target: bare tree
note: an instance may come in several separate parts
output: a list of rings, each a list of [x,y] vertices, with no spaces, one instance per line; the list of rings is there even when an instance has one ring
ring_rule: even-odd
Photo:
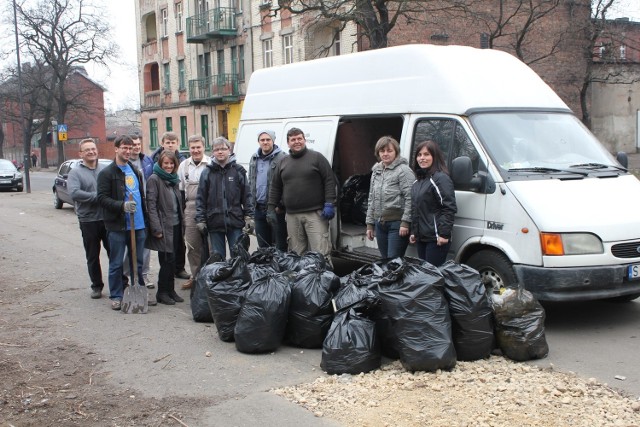
[[[271,13],[277,13],[286,10],[295,15],[306,15],[307,19],[314,20],[318,23],[327,23],[334,26],[339,33],[350,22],[356,24],[358,40],[366,40],[369,49],[377,49],[387,47],[388,43],[388,35],[402,17],[413,22],[419,22],[423,20],[422,16],[427,16],[432,13],[458,12],[467,8],[469,3],[474,3],[479,0],[442,0],[436,1],[430,0],[277,0],[277,4],[271,8]]]
[[[69,96],[66,81],[75,68],[91,62],[107,67],[110,60],[114,59],[117,52],[117,47],[111,37],[111,27],[97,6],[93,5],[90,0],[40,0],[33,6],[29,3],[24,2],[18,6],[18,17],[21,35],[25,45],[32,57],[41,59],[51,70],[50,99],[55,101],[57,120],[62,123],[74,101],[74,97]],[[63,143],[58,143],[58,163],[62,162],[64,158]],[[49,123],[43,124],[48,127]]]

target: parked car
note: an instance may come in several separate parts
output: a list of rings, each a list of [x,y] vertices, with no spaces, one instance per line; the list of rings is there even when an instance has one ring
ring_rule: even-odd
[[[53,194],[53,202],[55,209],[61,209],[64,203],[66,203],[73,206],[74,204],[67,190],[67,178],[70,171],[80,163],[81,159],[75,159],[71,160],[68,160],[62,163],[59,168],[52,188]],[[98,162],[107,166],[114,160],[104,159],[99,159]]]
[[[0,159],[0,189],[14,189],[19,192],[23,192],[23,178],[22,174],[14,164],[12,161],[5,159]]]

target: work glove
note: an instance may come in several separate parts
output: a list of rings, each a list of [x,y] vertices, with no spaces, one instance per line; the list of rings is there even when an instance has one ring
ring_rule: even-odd
[[[277,223],[277,218],[276,213],[274,209],[269,209],[267,212],[266,218],[267,222],[271,227],[275,227]]]
[[[330,220],[335,216],[335,212],[334,207],[332,203],[325,203],[321,215],[324,219]]]
[[[247,216],[246,218],[245,216],[245,226],[243,230],[244,233],[249,234],[254,234],[255,229],[255,225],[254,221],[251,217]]]
[[[207,227],[206,223],[197,223],[196,226],[201,235],[205,236],[207,233]]]
[[[124,212],[129,213],[134,213],[136,210],[137,205],[135,201],[125,201],[124,204],[123,208]]]

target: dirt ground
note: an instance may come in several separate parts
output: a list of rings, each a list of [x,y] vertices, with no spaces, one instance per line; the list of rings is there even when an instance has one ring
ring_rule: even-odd
[[[50,321],[56,306],[31,304],[26,302],[26,297],[50,285],[47,281],[18,283],[14,286],[3,286],[0,302],[0,379],[0,425],[27,426],[57,425],[72,426],[134,426],[159,426],[165,421],[174,421],[166,425],[178,425],[185,414],[208,404],[205,399],[181,398],[172,397],[160,399],[137,396],[135,392],[125,388],[115,388],[108,380],[112,373],[104,369],[104,360],[97,354],[73,342],[55,339],[49,330],[55,326]],[[3,264],[11,261],[3,257]]]

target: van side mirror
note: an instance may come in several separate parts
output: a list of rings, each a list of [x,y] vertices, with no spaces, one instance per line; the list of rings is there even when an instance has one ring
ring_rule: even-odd
[[[494,181],[488,173],[481,170],[474,175],[471,160],[468,156],[462,156],[452,160],[451,177],[454,184],[454,188],[458,190],[463,190],[481,193],[490,194],[496,190],[496,185]]]
[[[626,153],[627,152],[617,152],[616,157],[616,159],[620,165],[627,169],[628,169],[628,157]]]

